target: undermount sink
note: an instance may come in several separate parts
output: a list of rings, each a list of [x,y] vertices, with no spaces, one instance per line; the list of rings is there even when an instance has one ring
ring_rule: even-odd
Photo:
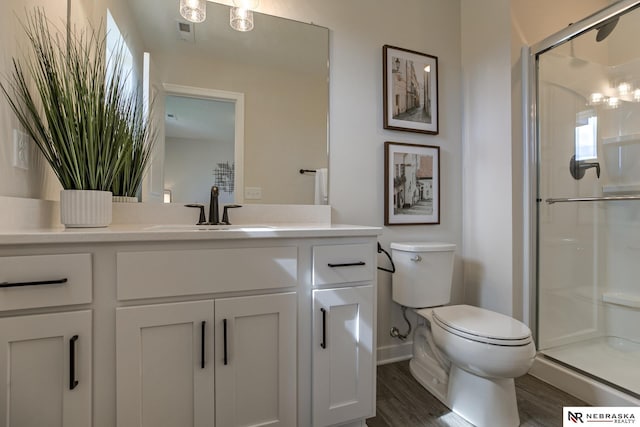
[[[275,229],[273,226],[261,225],[227,225],[223,224],[213,225],[202,225],[180,224],[161,224],[159,225],[154,225],[146,228],[147,230],[164,231],[238,231],[258,231]]]

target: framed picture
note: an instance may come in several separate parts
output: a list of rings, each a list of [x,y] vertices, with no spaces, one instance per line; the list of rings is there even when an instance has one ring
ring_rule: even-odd
[[[438,134],[438,62],[437,57],[422,53],[391,46],[383,45],[383,73],[384,129],[400,130],[431,134]]]
[[[439,147],[433,146],[391,142],[385,142],[385,204],[384,225],[403,225],[440,224],[440,180]]]

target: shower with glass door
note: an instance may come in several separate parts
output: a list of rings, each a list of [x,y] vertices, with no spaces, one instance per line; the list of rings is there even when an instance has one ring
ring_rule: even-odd
[[[532,207],[533,265],[535,284],[537,346],[542,357],[617,389],[636,399],[640,396],[640,1],[624,0],[532,47],[533,113],[533,133],[531,186],[536,205]]]

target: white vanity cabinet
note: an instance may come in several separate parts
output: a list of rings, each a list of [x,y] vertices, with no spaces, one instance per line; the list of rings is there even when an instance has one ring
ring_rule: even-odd
[[[297,302],[296,293],[288,293],[219,299],[215,301],[216,336],[215,353],[216,391],[216,426],[263,426],[284,427],[297,425],[296,415],[297,381],[297,335],[296,320]]]
[[[214,323],[213,314],[214,304],[212,300],[185,302],[117,308],[116,313],[116,349],[117,425],[122,427],[195,426],[214,426],[214,394],[213,331]]]
[[[258,232],[117,232],[115,227],[98,231],[25,235],[26,241],[0,233],[0,427],[186,427],[280,426],[285,427],[365,426],[365,419],[375,415],[375,326],[376,228],[328,226]],[[51,286],[38,284],[2,290],[1,283],[55,281]]]
[[[313,287],[332,286],[313,290],[313,427],[345,424],[350,421],[361,420],[375,414],[375,357],[374,334],[375,328],[374,311],[375,305],[373,281],[376,269],[373,246],[367,244],[317,246],[313,247]]]
[[[116,309],[116,354],[118,426],[156,427],[161,426],[295,426],[296,419],[296,293],[265,295],[127,307]]]
[[[78,310],[74,305],[91,302],[91,291],[92,279],[90,253],[77,254],[66,254],[19,256],[0,256],[0,427],[84,427],[92,423],[92,310]]]

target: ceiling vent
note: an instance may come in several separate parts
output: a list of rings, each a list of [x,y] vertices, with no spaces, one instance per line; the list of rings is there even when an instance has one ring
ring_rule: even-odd
[[[179,39],[184,40],[190,42],[195,42],[195,36],[194,31],[195,29],[193,23],[185,21],[177,20],[176,22],[177,26],[176,28]]]

